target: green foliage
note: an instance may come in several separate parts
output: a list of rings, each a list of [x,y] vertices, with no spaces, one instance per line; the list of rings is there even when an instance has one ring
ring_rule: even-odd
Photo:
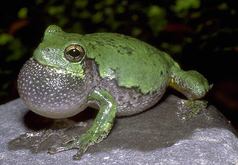
[[[182,12],[188,12],[188,10],[192,9],[196,9],[200,7],[200,0],[176,0],[174,7],[173,5],[172,8],[177,14],[180,14]]]
[[[13,37],[10,35],[6,33],[2,33],[0,36],[0,45],[3,46],[7,44],[8,43],[13,40]]]
[[[21,8],[18,12],[18,18],[22,19],[27,18],[27,14],[28,10],[26,7]]]
[[[3,47],[8,47],[9,54],[5,57],[5,61],[7,62],[16,61],[20,59],[21,57],[22,59],[22,53],[24,53],[24,47],[21,42],[18,38],[14,38],[14,37],[6,33],[2,33],[1,35],[0,33],[0,46]]]
[[[159,6],[155,5],[150,5],[152,6],[149,6],[147,11],[147,15],[149,19],[149,24],[155,34],[158,35],[158,33],[162,31],[165,27],[167,23],[166,17],[166,13],[165,9],[164,9]]]

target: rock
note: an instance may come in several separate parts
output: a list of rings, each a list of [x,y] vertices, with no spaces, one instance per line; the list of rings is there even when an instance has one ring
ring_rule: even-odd
[[[232,128],[229,123],[213,106],[209,106],[206,110],[204,110],[195,117],[188,120],[182,120],[181,115],[183,112],[177,106],[180,99],[174,96],[169,96],[158,103],[158,105],[143,113],[136,115],[117,119],[114,127],[107,139],[89,148],[79,161],[71,160],[76,151],[72,150],[52,155],[47,154],[46,148],[50,143],[45,145],[39,154],[35,154],[26,149],[16,150],[7,144],[11,140],[26,132],[31,132],[35,130],[54,128],[57,133],[57,127],[61,128],[71,126],[77,121],[78,125],[68,129],[68,133],[80,133],[88,127],[92,120],[91,108],[73,118],[66,120],[52,120],[44,118],[29,112],[20,99],[15,100],[0,106],[0,122],[1,126],[0,131],[0,165],[7,165],[18,164],[22,165],[59,164],[65,165],[66,164],[120,164],[184,164],[210,164],[223,165],[238,164],[238,139],[235,132]],[[15,146],[15,149],[19,149],[23,146]],[[54,141],[60,137],[55,137]],[[84,118],[79,117],[84,115]]]

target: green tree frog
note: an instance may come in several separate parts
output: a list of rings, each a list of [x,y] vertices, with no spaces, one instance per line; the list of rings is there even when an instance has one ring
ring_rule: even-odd
[[[149,108],[157,103],[164,93],[167,87],[171,87],[180,92],[192,103],[201,98],[208,92],[209,88],[208,82],[205,77],[196,71],[183,71],[177,63],[166,53],[142,41],[125,35],[113,33],[96,33],[83,35],[72,33],[66,33],[59,27],[55,25],[50,25],[45,31],[43,40],[35,50],[32,56],[24,65],[19,74],[18,81],[18,90],[20,96],[29,109],[38,114],[50,118],[67,118],[75,115],[82,111],[87,107],[98,107],[99,111],[91,127],[84,134],[75,137],[71,140],[62,144],[62,146],[51,148],[49,152],[54,153],[71,149],[79,149],[74,158],[79,159],[89,146],[98,143],[107,137],[113,125],[116,116],[127,116],[139,113]]]

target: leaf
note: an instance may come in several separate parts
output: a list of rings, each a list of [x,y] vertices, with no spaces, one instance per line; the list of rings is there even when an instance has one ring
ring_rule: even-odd
[[[27,17],[28,9],[25,7],[21,8],[18,12],[18,18],[19,18],[23,19]]]
[[[12,36],[6,33],[4,33],[0,35],[0,45],[4,45],[11,41],[13,38]]]
[[[158,6],[154,5],[153,5],[149,7],[147,11],[147,15],[149,20],[149,24],[151,28],[154,32],[156,34],[157,34],[164,29],[164,28],[167,23],[167,21],[165,17],[166,17],[166,13],[164,9]]]
[[[176,5],[172,7],[172,10],[177,13],[178,13],[178,14],[182,12],[185,13],[189,10],[192,9],[196,9],[200,7],[200,0],[176,0],[175,4]]]

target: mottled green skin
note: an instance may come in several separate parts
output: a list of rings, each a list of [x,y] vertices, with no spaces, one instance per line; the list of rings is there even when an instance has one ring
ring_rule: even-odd
[[[119,34],[107,33],[98,33],[86,35],[81,39],[85,42],[89,58],[94,58],[97,64],[99,64],[99,72],[102,77],[115,77],[117,81],[119,86],[124,86],[128,88],[135,87],[139,88],[142,93],[146,94],[160,89],[163,84],[168,82],[168,76],[167,76],[171,66],[173,65],[173,61],[169,58],[167,54],[158,50],[144,42],[130,37]]]
[[[72,73],[82,77],[84,77],[82,67],[77,63],[71,63],[65,60],[63,52],[64,52],[65,47],[72,43],[76,43],[80,45],[84,48],[87,57],[95,60],[99,67],[100,76],[103,78],[107,77],[116,79],[119,85],[129,88],[134,87],[138,88],[144,94],[158,90],[164,83],[168,83],[169,78],[168,74],[172,65],[175,65],[174,61],[165,53],[160,51],[146,43],[128,36],[114,33],[95,33],[86,35],[82,35],[71,33],[66,33],[54,25],[53,29],[52,31],[52,26],[46,30],[44,39],[34,54],[35,59],[42,64],[64,69]],[[49,54],[44,48],[48,47],[53,48],[55,51]]]

